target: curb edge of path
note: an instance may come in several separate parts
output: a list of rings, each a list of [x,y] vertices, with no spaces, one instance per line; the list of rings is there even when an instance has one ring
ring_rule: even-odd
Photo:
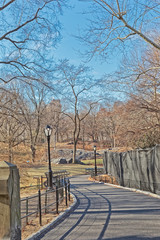
[[[160,199],[160,195],[155,194],[147,191],[145,191],[138,189],[125,187],[118,185],[107,183],[96,181],[94,181],[94,182],[102,184],[111,186],[116,188],[120,188],[135,192],[144,194],[145,195],[146,195],[156,198]]]
[[[73,193],[71,193],[73,200],[73,201],[72,205],[63,212],[58,215],[54,220],[46,225],[45,225],[41,228],[40,229],[40,230],[35,233],[34,233],[25,239],[26,240],[32,240],[36,239],[39,235],[43,234],[44,232],[48,230],[52,227],[55,227],[53,226],[57,223],[64,217],[73,210],[77,203],[77,200]]]

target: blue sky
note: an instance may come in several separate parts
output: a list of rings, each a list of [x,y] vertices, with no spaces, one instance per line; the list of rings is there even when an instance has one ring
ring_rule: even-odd
[[[64,14],[60,17],[60,21],[62,25],[62,37],[63,37],[61,41],[58,45],[55,51],[55,54],[56,60],[65,58],[69,59],[71,63],[76,65],[81,64],[83,60],[78,53],[77,50],[83,50],[85,49],[83,45],[75,38],[72,36],[78,34],[80,28],[80,30],[84,29],[87,23],[87,16],[81,13],[89,6],[89,3],[85,2],[81,2],[77,0],[71,0],[68,2],[70,2],[73,7],[74,8],[64,9]],[[116,70],[118,66],[118,62],[120,59],[120,57],[115,57],[115,54],[114,57],[110,56],[110,58],[108,62],[104,61],[103,62],[95,58],[90,62],[86,65],[92,67],[95,78],[99,78],[100,77],[106,73],[110,73]]]

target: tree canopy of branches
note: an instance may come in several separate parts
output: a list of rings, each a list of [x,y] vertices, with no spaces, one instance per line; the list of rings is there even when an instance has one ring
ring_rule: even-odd
[[[156,33],[156,26],[158,27],[160,23],[159,12],[160,14],[160,5],[159,1],[155,0],[87,0],[79,0],[84,2],[86,1],[91,3],[91,13],[90,26],[85,33],[84,37],[82,38],[84,42],[88,44],[88,47],[90,47],[90,51],[87,50],[91,57],[92,56],[97,53],[105,57],[109,50],[110,46],[112,51],[117,47],[124,46],[123,42],[131,44],[130,40],[137,43],[138,40],[143,40],[143,41],[159,50],[160,50],[160,46],[159,39],[155,39]]]
[[[70,64],[68,60],[63,60],[57,67],[57,83],[56,83],[58,87],[57,92],[59,92],[59,96],[61,95],[62,102],[63,102],[66,109],[63,110],[63,114],[67,115],[72,121],[73,125],[73,145],[74,143],[73,152],[73,162],[76,163],[76,149],[81,129],[81,122],[87,117],[91,110],[100,100],[96,95],[96,91],[94,91],[94,99],[92,91],[94,89],[98,90],[98,86],[100,86],[100,81],[94,79],[90,72],[88,68],[82,65],[76,66]],[[86,110],[83,113],[82,110]]]
[[[0,95],[1,99],[0,102],[0,141],[4,142],[9,145],[8,146],[8,154],[9,162],[13,162],[13,148],[19,144],[25,139],[21,138],[25,131],[25,123],[24,125],[22,119],[19,113],[19,108],[16,101],[17,95],[15,91],[10,92],[12,91],[5,89],[7,90],[0,91]]]
[[[32,162],[34,162],[35,161],[36,147],[42,124],[44,122],[45,110],[46,107],[45,100],[48,90],[42,85],[41,87],[38,83],[38,87],[36,86],[23,84],[20,88],[18,93],[18,97],[16,99],[19,110],[19,114],[20,114],[26,129],[26,138],[30,144],[30,147],[32,155]]]
[[[9,0],[5,1],[1,1],[0,6],[0,56],[1,54],[0,63],[0,82],[9,82],[14,79],[24,80],[29,79],[34,79],[38,80],[43,79],[44,74],[47,69],[51,69],[51,67],[53,56],[51,56],[51,49],[55,48],[55,44],[60,38],[60,25],[57,19],[57,15],[61,12],[63,4],[65,6],[65,0],[43,0],[39,1],[35,0]]]
[[[19,84],[16,84],[16,86],[12,84],[7,84],[7,89],[1,89],[0,96],[1,96],[0,107],[0,140],[8,144],[9,157],[9,161],[12,162],[13,158],[13,148],[22,142],[25,143],[29,143],[31,151],[32,161],[33,162],[35,161],[36,147],[40,137],[41,129],[44,128],[45,118],[46,100],[46,96],[49,90],[45,86],[38,83],[38,87],[35,85],[30,85],[23,83]]]

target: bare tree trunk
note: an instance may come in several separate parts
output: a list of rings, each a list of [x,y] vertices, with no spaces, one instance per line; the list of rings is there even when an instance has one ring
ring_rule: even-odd
[[[56,150],[56,146],[57,138],[57,132],[55,130],[54,137],[54,150]]]
[[[84,138],[85,132],[85,126],[83,124],[83,133],[82,137],[83,143],[83,150],[85,150],[85,136]]]
[[[12,163],[13,163],[13,152],[12,145],[11,141],[9,141],[8,146],[8,154],[9,162]]]
[[[77,141],[74,141],[73,152],[73,163],[76,163],[76,155],[77,145]]]
[[[113,138],[113,146],[115,149],[116,145],[116,140],[114,136]]]
[[[59,142],[59,127],[57,127],[56,136],[56,141]]]
[[[76,112],[75,119],[75,123],[74,121],[75,126],[73,136],[73,145],[74,143],[73,150],[73,163],[76,163],[76,155],[77,145],[79,137],[80,131],[80,120],[78,115]]]
[[[85,150],[85,144],[84,135],[83,138],[83,150]]]
[[[36,149],[34,145],[31,145],[31,149],[32,159],[32,163],[36,162],[35,161]]]

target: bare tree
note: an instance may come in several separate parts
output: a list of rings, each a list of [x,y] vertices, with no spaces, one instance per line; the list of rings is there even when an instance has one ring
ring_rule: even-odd
[[[130,39],[133,42],[137,42],[138,39],[143,41],[157,49],[160,50],[159,39],[156,38],[156,25],[158,28],[160,21],[159,15],[160,9],[160,3],[155,0],[131,0],[133,1],[123,0],[81,0],[79,1],[86,1],[91,3],[91,8],[92,10],[90,16],[90,27],[87,31],[82,39],[86,43],[91,47],[90,56],[92,56],[97,53],[105,57],[109,51],[109,46],[112,46],[112,52],[115,47],[124,46],[124,42],[127,44]]]
[[[160,135],[160,80],[160,76],[159,72],[160,66],[160,54],[158,50],[151,48],[142,55],[142,57],[133,65],[135,65],[133,69],[134,70],[135,76],[133,80],[134,91],[132,95],[132,99],[134,99],[135,105],[140,109],[144,109],[148,116],[148,124],[147,129],[148,135],[150,134],[154,138],[155,138],[158,144],[159,140],[158,138],[156,137]],[[154,139],[151,140],[154,142]],[[131,71],[131,75],[132,73],[133,71]],[[155,132],[157,134],[153,134]]]
[[[0,103],[0,140],[8,144],[8,150],[9,162],[13,163],[13,148],[18,145],[22,142],[24,141],[23,134],[25,130],[25,126],[20,115],[19,116],[19,111],[17,103],[15,99],[16,93],[11,91],[11,89],[6,90],[2,89],[1,90],[1,95],[0,93],[1,98]]]
[[[17,104],[19,108],[19,113],[22,119],[25,126],[26,132],[26,137],[29,141],[32,155],[32,162],[36,161],[35,160],[36,149],[36,145],[37,145],[42,123],[44,122],[46,104],[45,103],[45,99],[48,92],[48,89],[47,89],[43,86],[38,85],[38,87],[36,86],[23,84],[23,89],[21,85],[18,94],[18,98],[16,98]]]
[[[60,13],[64,4],[65,4],[65,0],[43,0],[39,1],[35,0],[31,1],[25,0],[8,0],[6,1],[1,1],[0,6],[0,51],[1,55],[0,64],[0,80],[5,83],[15,79],[24,80],[30,79],[35,79],[38,81],[42,80],[44,75],[47,69],[51,69],[51,64],[50,60],[54,58],[51,57],[51,49],[56,43],[60,38],[60,27],[59,23],[57,19],[58,12]]]
[[[96,112],[93,110],[92,110],[85,120],[86,134],[90,140],[94,142],[98,141],[98,134],[99,128],[97,120],[97,112]]]
[[[59,140],[59,132],[60,122],[62,119],[62,115],[61,111],[62,107],[60,101],[61,100],[55,99],[51,99],[53,100],[46,105],[45,114],[45,125],[49,124],[50,125],[52,126],[54,133],[54,148],[56,148],[56,142],[60,141]]]
[[[67,115],[63,114],[63,110],[61,113],[61,117],[59,127],[59,141],[72,141],[73,136],[72,131],[73,133],[73,122]]]
[[[77,145],[80,134],[82,121],[87,117],[91,110],[97,103],[99,99],[97,101],[96,98],[96,94],[94,91],[94,99],[93,101],[91,90],[94,88],[98,89],[98,81],[94,79],[93,78],[89,73],[89,69],[88,68],[81,65],[77,67],[73,65],[69,64],[68,60],[63,60],[57,67],[57,82],[59,94],[62,94],[62,102],[64,101],[66,109],[64,109],[63,114],[67,115],[72,121],[73,123],[73,145],[74,143],[73,150],[73,162],[76,163],[76,153]],[[86,113],[81,114],[81,109],[84,109],[84,104],[86,108]]]

